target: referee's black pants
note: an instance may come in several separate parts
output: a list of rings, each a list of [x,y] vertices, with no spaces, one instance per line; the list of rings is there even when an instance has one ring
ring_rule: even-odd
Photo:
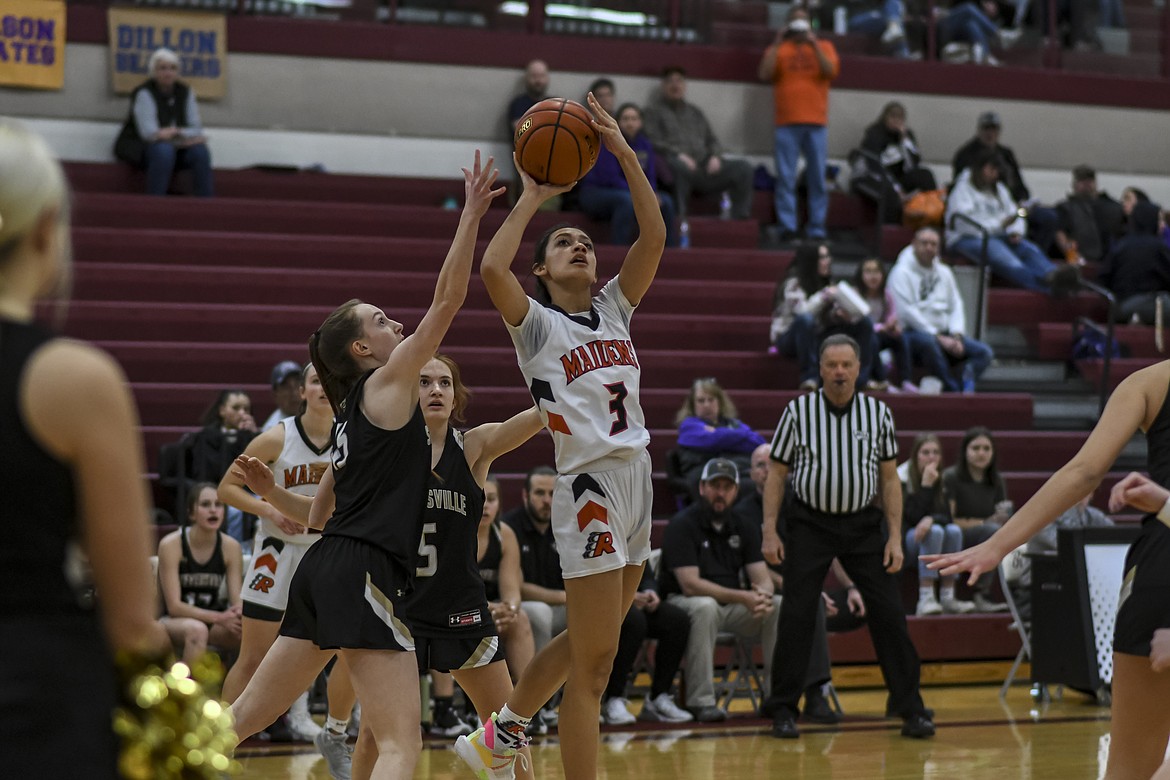
[[[799,701],[804,688],[823,583],[833,557],[838,558],[863,597],[867,614],[867,623],[889,694],[889,710],[904,718],[926,711],[919,692],[920,662],[909,635],[895,575],[887,573],[882,564],[885,542],[882,526],[884,519],[880,510],[871,508],[852,514],[832,515],[820,513],[796,500],[788,512],[784,567],[784,592],[779,619],[778,636],[772,661],[772,687],[763,711],[775,718],[785,713],[795,718],[799,715]]]

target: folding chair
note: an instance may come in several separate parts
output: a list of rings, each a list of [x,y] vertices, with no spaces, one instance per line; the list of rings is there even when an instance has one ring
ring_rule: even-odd
[[[715,681],[716,705],[727,712],[732,701],[738,696],[746,694],[751,703],[753,710],[757,712],[764,695],[762,680],[758,668],[755,664],[753,656],[755,647],[758,643],[755,639],[742,637],[731,632],[720,632],[716,639],[716,647],[730,647],[731,655],[720,676]]]
[[[998,569],[1001,587],[1010,611],[1012,621],[1008,628],[1017,632],[1021,641],[1021,647],[1000,690],[999,697],[1004,699],[1023,661],[1031,659],[1030,624],[1022,619],[1011,587],[1017,584],[1030,565],[1025,553],[1026,546],[1022,545],[1011,552],[1000,562]]]

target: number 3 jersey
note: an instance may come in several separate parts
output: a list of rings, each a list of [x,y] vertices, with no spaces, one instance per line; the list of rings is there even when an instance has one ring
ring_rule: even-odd
[[[607,471],[627,464],[647,449],[649,438],[639,400],[640,366],[630,336],[629,327],[634,307],[626,299],[615,276],[594,298],[589,312],[571,315],[556,307],[546,307],[530,298],[528,312],[518,327],[507,326],[517,351],[519,365],[533,398],[554,441],[557,470],[563,474]]]
[[[484,491],[476,482],[465,457],[462,435],[449,427],[441,458],[431,472],[415,571],[415,588],[405,604],[406,619],[415,635],[437,637],[478,637],[495,635],[496,631],[487,603],[484,585],[478,566],[478,526],[483,513]]]

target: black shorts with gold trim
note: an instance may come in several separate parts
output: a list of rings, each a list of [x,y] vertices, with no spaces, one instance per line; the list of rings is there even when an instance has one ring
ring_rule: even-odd
[[[446,672],[466,670],[485,666],[490,663],[505,660],[505,655],[502,643],[497,635],[468,637],[439,636],[429,637],[415,634],[416,656],[420,672],[431,670]]]

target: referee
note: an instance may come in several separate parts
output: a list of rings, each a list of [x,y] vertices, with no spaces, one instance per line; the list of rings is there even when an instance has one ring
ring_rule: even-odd
[[[763,556],[774,565],[783,561],[785,589],[772,664],[772,687],[763,709],[773,717],[773,737],[796,738],[800,735],[795,722],[809,660],[822,584],[833,557],[837,557],[863,596],[868,615],[868,626],[889,693],[888,714],[903,717],[903,736],[921,738],[934,736],[935,728],[919,693],[920,661],[910,638],[895,578],[902,566],[901,528],[902,496],[895,460],[897,452],[892,414],[885,403],[855,391],[860,353],[858,344],[846,335],[830,335],[821,345],[819,361],[824,388],[791,401],[781,417],[771,446],[770,463],[764,491],[764,518],[779,517],[786,479],[791,471],[793,495],[786,510],[788,547],[786,551],[773,524],[763,523]],[[881,528],[884,508],[888,537]]]

